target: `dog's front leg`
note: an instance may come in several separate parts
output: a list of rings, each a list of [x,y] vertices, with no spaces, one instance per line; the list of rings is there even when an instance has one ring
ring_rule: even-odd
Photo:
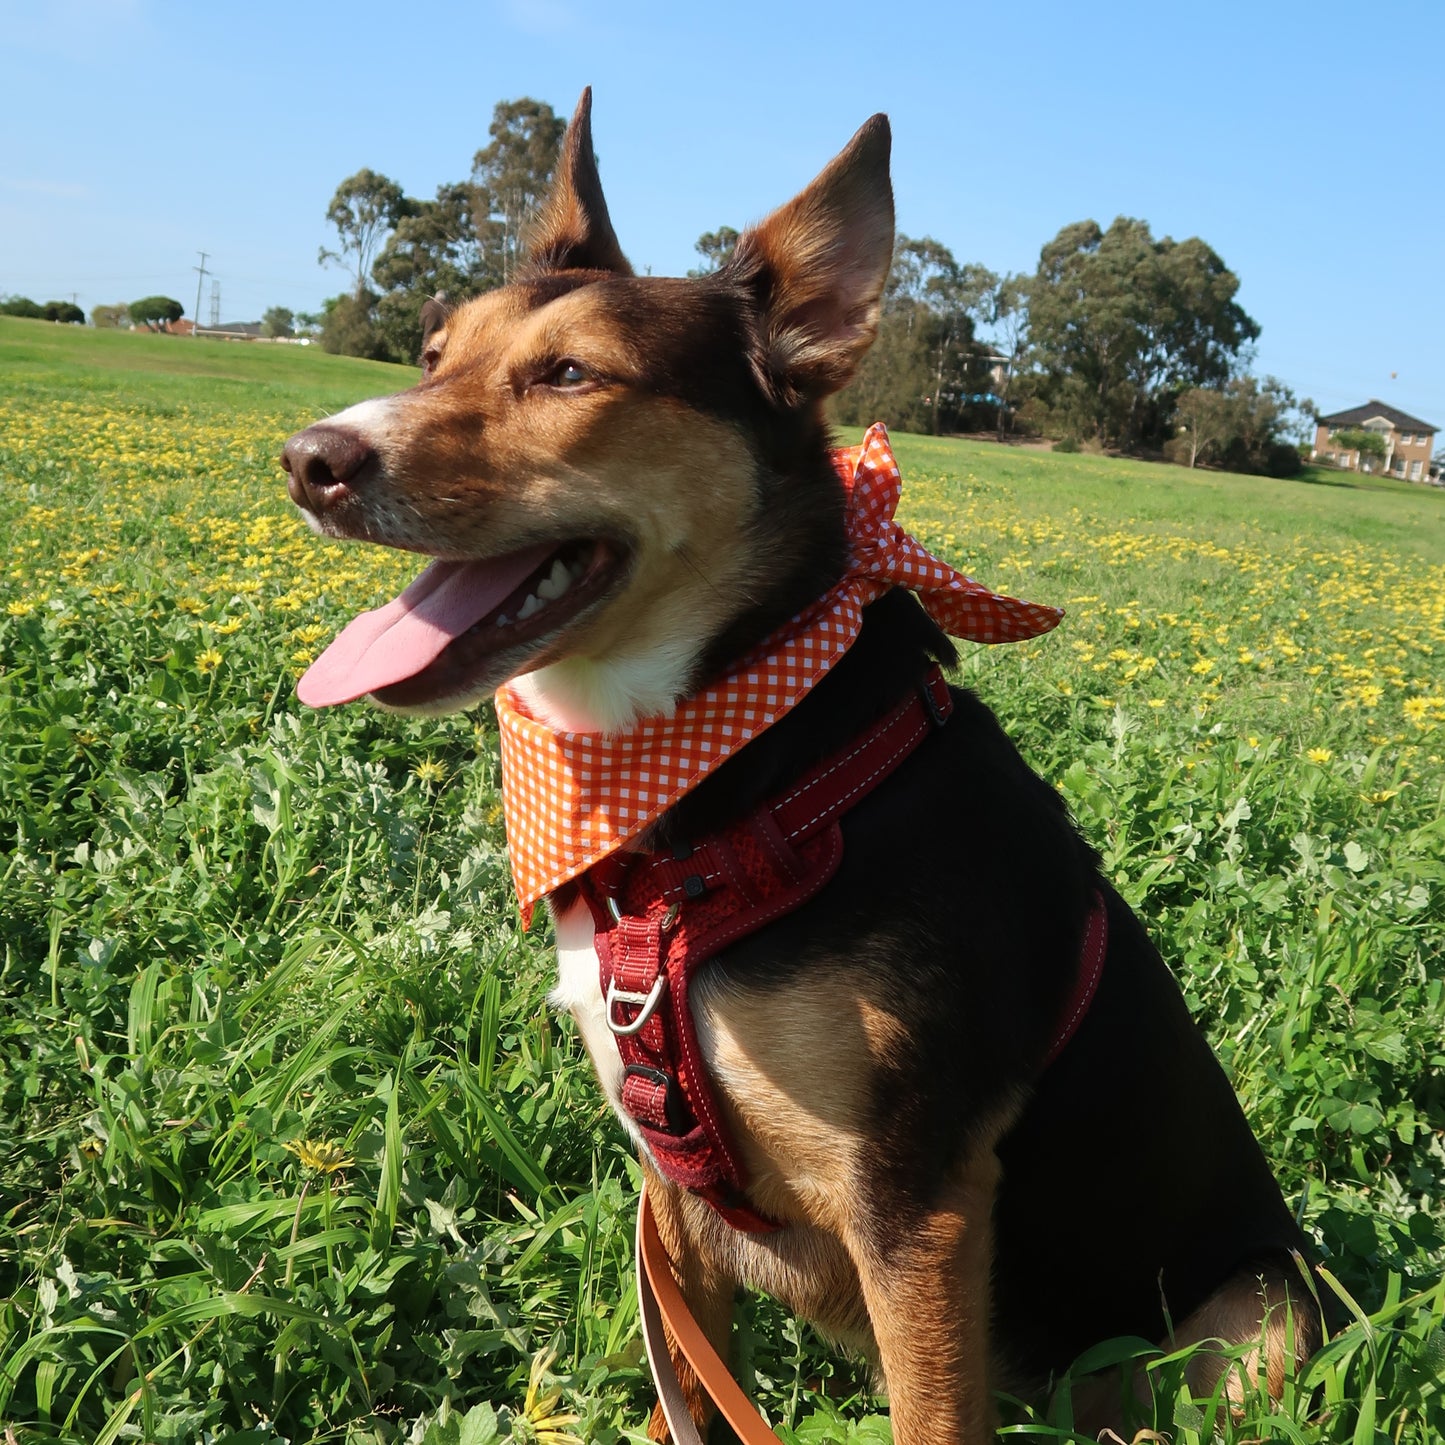
[[[662,1181],[644,1159],[647,1190],[670,1270],[694,1319],[720,1358],[728,1359],[736,1284],[706,1262],[702,1251],[688,1238],[678,1188]],[[678,1345],[670,1329],[663,1325],[668,1352],[690,1413],[701,1434],[705,1435],[716,1408]],[[653,1410],[648,1429],[649,1440],[666,1443],[671,1438],[660,1402]]]
[[[992,1149],[985,1147],[959,1173],[930,1209],[882,1208],[887,1186],[872,1191],[872,1205],[850,1249],[856,1263],[887,1386],[894,1445],[981,1445],[993,1439],[996,1420],[989,1380],[990,1283],[992,1254],[991,1216],[1000,1167]]]

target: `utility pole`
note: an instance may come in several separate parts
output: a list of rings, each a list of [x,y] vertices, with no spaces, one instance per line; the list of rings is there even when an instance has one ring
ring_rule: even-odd
[[[200,331],[200,318],[201,290],[206,271],[205,264],[208,254],[203,251],[199,251],[201,262],[200,266],[192,268],[198,271],[198,283],[196,303],[194,313],[193,336],[199,337]]]

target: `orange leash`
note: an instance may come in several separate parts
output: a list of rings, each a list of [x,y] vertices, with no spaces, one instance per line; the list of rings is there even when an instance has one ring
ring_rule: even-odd
[[[664,1323],[703,1386],[744,1445],[778,1445],[780,1441],[742,1391],[688,1309],[675,1280],[660,1236],[648,1194],[644,1187],[639,1203],[637,1231],[638,1289],[645,1345],[663,1411],[675,1445],[703,1445],[702,1438],[693,1422],[664,1337]]]

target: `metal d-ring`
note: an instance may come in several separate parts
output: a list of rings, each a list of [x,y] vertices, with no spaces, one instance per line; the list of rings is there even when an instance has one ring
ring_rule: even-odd
[[[631,1036],[639,1033],[654,1013],[667,985],[668,977],[666,973],[660,973],[647,994],[618,989],[614,981],[609,981],[604,1005],[606,1025],[615,1036]],[[618,1023],[615,1018],[615,1006],[619,1003],[640,1005],[640,1012],[632,1022],[625,1024]]]

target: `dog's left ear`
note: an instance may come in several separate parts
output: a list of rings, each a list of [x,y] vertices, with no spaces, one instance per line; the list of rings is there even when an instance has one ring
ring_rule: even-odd
[[[529,267],[536,271],[591,269],[631,276],[632,270],[615,236],[604,199],[593,149],[590,123],[591,87],[583,91],[564,138],[551,191],[533,224],[528,250]]]
[[[423,301],[420,313],[423,345],[438,330],[446,325],[451,309],[446,299],[445,293],[439,292]]]
[[[888,118],[880,113],[864,123],[847,146],[804,191],[741,236],[728,269],[758,295],[763,309],[761,351],[757,361],[763,383],[788,406],[819,399],[846,386],[878,333],[881,298],[891,265],[894,240],[894,209],[889,173],[891,134]]]

